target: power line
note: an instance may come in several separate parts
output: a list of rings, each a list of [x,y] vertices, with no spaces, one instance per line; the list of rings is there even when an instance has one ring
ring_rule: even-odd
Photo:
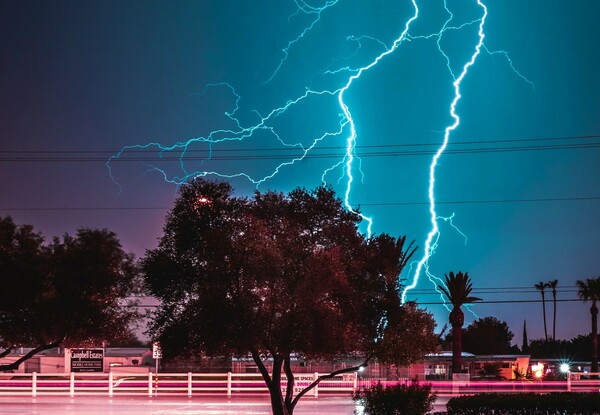
[[[504,304],[525,303],[541,303],[542,301],[541,299],[537,300],[516,300],[510,299],[512,300],[500,300],[478,301],[468,305],[491,304]],[[443,304],[449,305],[449,303],[445,303],[440,301],[438,302],[425,302],[415,301],[419,305],[445,305]],[[584,300],[578,299],[557,299],[556,302],[581,302]]]
[[[187,150],[184,155],[182,150],[180,155],[162,155],[169,152],[164,150],[142,151],[143,154],[160,153],[156,156],[126,157],[130,154],[135,154],[140,151],[123,152],[119,158],[112,158],[111,162],[119,163],[128,162],[187,162],[212,160],[210,161],[271,160],[286,160],[290,158],[321,159],[344,157],[345,147],[330,147],[326,149],[339,149],[341,153],[317,153],[323,149],[316,148],[310,153],[304,154],[304,150],[300,148],[284,148],[282,150],[298,152],[285,154],[263,154],[213,155],[217,150]],[[517,146],[485,147],[462,149],[448,149],[443,153],[448,155],[463,154],[496,153],[580,149],[589,149],[600,148],[600,141],[591,143],[557,144]],[[62,151],[50,152],[0,152],[4,154],[39,154],[40,156],[0,157],[0,161],[9,162],[107,162],[109,157],[88,156],[54,157],[43,156],[45,154],[57,155],[74,154],[94,154],[95,151],[81,152]],[[437,149],[393,151],[388,150],[374,151],[356,151],[355,155],[360,158],[417,156],[432,155],[436,153]],[[386,148],[403,147],[408,145],[397,144],[388,146],[358,147],[354,150],[370,148]],[[223,150],[229,152],[238,151],[253,151],[258,153],[268,151],[280,151],[281,149]],[[193,152],[203,152],[207,155],[197,156],[187,156]],[[410,144],[410,146],[424,146],[417,144]]]
[[[600,135],[584,135],[580,136],[570,136],[514,139],[494,140],[469,140],[465,141],[455,140],[451,141],[448,145],[465,145],[499,143],[534,142],[552,141],[583,140],[600,138]],[[94,149],[90,150],[0,150],[0,154],[106,154],[110,156],[121,152],[123,150],[99,150]],[[185,149],[185,153],[192,152],[226,152],[230,151],[243,152],[252,151],[261,152],[285,150],[290,151],[299,150],[298,146],[286,146],[288,147],[274,148],[223,149],[215,148],[209,150],[205,149]],[[440,143],[407,143],[376,145],[358,145],[354,148],[360,149],[367,148],[392,148],[430,146],[439,147]],[[142,153],[156,152],[165,150],[155,150],[128,148],[127,153]],[[338,149],[346,151],[347,146],[324,146],[319,149],[335,150]],[[186,147],[181,146],[173,146],[173,151],[178,148],[183,149]],[[200,141],[195,144],[210,144],[205,141]]]
[[[519,199],[506,199],[484,200],[475,200],[453,201],[435,201],[436,205],[451,204],[480,204],[503,203],[523,203],[546,202],[573,201],[581,201],[600,200],[600,197],[594,196],[589,196],[587,197],[576,197],[554,198],[541,198]],[[373,203],[358,203],[359,206],[389,206],[412,205],[428,205],[429,202],[422,201],[424,202],[395,202]]]
[[[69,207],[0,207],[0,211],[147,211],[168,210],[173,207],[147,207],[142,206],[124,207],[107,207],[91,206]],[[453,204],[474,204],[517,203],[539,203],[575,201],[575,202],[600,200],[600,196],[588,196],[586,197],[545,198],[519,199],[473,200],[441,201],[436,201],[436,205]],[[357,205],[362,207],[367,206],[371,207],[376,206],[382,207],[389,206],[428,205],[429,202],[408,202],[403,202],[357,203]]]

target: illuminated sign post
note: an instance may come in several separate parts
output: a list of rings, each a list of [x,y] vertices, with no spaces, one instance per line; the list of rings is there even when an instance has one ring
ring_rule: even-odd
[[[153,354],[153,358],[155,361],[156,366],[155,367],[155,391],[157,394],[158,390],[158,373],[159,361],[162,357],[162,351],[159,342],[153,342],[152,349]]]

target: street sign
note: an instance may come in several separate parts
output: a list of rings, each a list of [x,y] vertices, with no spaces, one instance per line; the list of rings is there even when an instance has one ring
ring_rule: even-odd
[[[152,349],[153,353],[153,359],[161,359],[162,357],[162,351],[159,342],[154,342],[153,345]]]

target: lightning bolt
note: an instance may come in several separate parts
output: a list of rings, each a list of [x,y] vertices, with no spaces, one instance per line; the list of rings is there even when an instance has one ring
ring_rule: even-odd
[[[169,146],[164,146],[157,142],[140,145],[125,146],[107,161],[106,165],[113,180],[121,190],[121,185],[115,180],[112,171],[112,163],[120,159],[128,150],[140,150],[157,149],[160,155],[166,152],[180,152],[179,161],[182,174],[170,176],[162,169],[150,164],[149,168],[162,174],[165,181],[179,185],[186,184],[192,177],[203,177],[212,175],[229,179],[243,177],[258,186],[277,175],[284,167],[292,165],[300,161],[323,140],[329,137],[336,137],[342,135],[345,128],[349,127],[349,133],[346,139],[345,152],[343,159],[324,171],[322,178],[324,182],[327,173],[343,165],[344,175],[347,178],[343,201],[348,210],[357,214],[367,223],[367,235],[372,235],[372,218],[354,209],[349,200],[354,180],[354,161],[358,159],[355,153],[357,139],[356,126],[349,107],[344,100],[344,95],[350,88],[355,80],[359,79],[364,73],[375,66],[383,59],[395,51],[403,41],[407,40],[408,31],[411,23],[418,18],[419,12],[416,0],[411,0],[415,12],[406,22],[403,30],[390,47],[376,57],[368,64],[352,71],[353,73],[342,87],[334,90],[316,90],[306,89],[304,94],[272,110],[265,117],[255,112],[259,119],[258,123],[247,127],[243,127],[236,115],[239,108],[239,96],[231,85],[224,83],[210,84],[209,87],[223,86],[229,88],[236,98],[234,110],[224,114],[233,121],[237,129],[222,129],[213,131],[205,137],[198,137]],[[283,146],[298,149],[300,154],[290,160],[280,164],[269,174],[257,179],[244,172],[227,174],[211,170],[189,171],[184,162],[184,157],[192,144],[205,143],[210,147],[206,160],[211,160],[213,145],[227,141],[240,141],[250,137],[259,131],[267,131]],[[338,130],[326,132],[320,136],[313,139],[311,144],[305,147],[300,143],[289,143],[283,140],[269,124],[273,119],[281,115],[297,104],[311,97],[324,95],[335,96],[342,113]],[[284,49],[286,57],[288,48],[305,35],[319,19],[323,10],[336,4],[338,0],[327,2],[323,8],[316,9],[317,19]],[[299,9],[305,12],[307,6],[305,2],[297,2]],[[285,56],[271,78],[275,75],[285,60]]]
[[[453,222],[454,216],[442,217],[436,212],[435,195],[436,167],[449,142],[450,136],[460,124],[460,118],[456,110],[457,105],[461,98],[461,84],[482,52],[504,57],[515,74],[534,87],[533,83],[518,71],[506,51],[488,49],[484,42],[484,28],[488,10],[482,0],[475,0],[482,12],[481,18],[453,26],[454,15],[444,0],[443,4],[447,17],[442,26],[437,32],[424,35],[410,35],[411,24],[419,18],[420,11],[416,0],[411,0],[413,11],[400,33],[392,43],[388,44],[369,35],[349,36],[345,39],[357,45],[354,53],[346,57],[347,60],[357,56],[360,49],[367,44],[374,44],[379,53],[370,57],[364,65],[342,65],[336,69],[331,69],[332,65],[320,74],[337,79],[337,87],[318,89],[305,88],[302,92],[267,112],[252,110],[248,113],[250,121],[242,122],[240,106],[241,97],[233,86],[225,82],[209,84],[197,95],[201,96],[213,91],[226,91],[232,98],[232,107],[223,114],[229,127],[214,130],[205,135],[177,142],[172,145],[164,145],[158,142],[126,146],[107,160],[106,165],[112,180],[122,192],[121,184],[115,179],[113,168],[117,162],[132,159],[131,155],[142,153],[143,157],[133,158],[144,164],[148,170],[159,173],[165,181],[179,186],[188,183],[191,178],[213,176],[228,179],[243,178],[257,187],[278,175],[285,169],[302,161],[324,141],[339,140],[344,143],[343,156],[324,170],[321,177],[322,183],[327,183],[330,174],[339,170],[338,184],[345,180],[343,203],[349,211],[357,213],[367,224],[366,233],[371,236],[373,219],[353,207],[351,200],[353,185],[358,178],[357,173],[364,177],[360,160],[356,151],[358,136],[355,122],[349,103],[344,99],[354,83],[388,56],[396,52],[404,42],[435,40],[439,51],[443,56],[452,81],[454,96],[450,104],[449,113],[453,122],[445,128],[443,141],[429,164],[428,199],[431,228],[425,241],[422,257],[410,265],[409,274],[413,275],[412,282],[403,289],[401,300],[405,302],[407,293],[418,285],[421,273],[425,274],[437,290],[437,285],[444,283],[430,271],[429,260],[438,247],[440,235],[439,221],[444,221],[463,236],[466,242],[467,238]],[[280,148],[286,150],[286,160],[274,166],[264,173],[219,170],[210,164],[220,160],[217,146],[259,138],[264,141],[271,140]],[[290,139],[281,135],[277,127],[277,120],[301,104],[310,104],[311,100],[324,101],[339,109],[337,122],[302,141]],[[457,31],[478,24],[478,41],[470,58],[457,74],[452,68],[450,58],[441,45],[442,38],[448,31]],[[320,21],[323,13],[337,4],[340,0],[327,0],[319,7],[309,5],[305,0],[293,0],[297,9],[288,19],[303,14],[311,17],[310,22],[281,50],[282,56],[274,70],[262,85],[270,83],[285,65],[293,47],[305,39]],[[158,164],[164,161],[177,161],[177,171],[173,173]],[[201,156],[189,156],[200,152]]]
[[[439,283],[443,284],[442,280],[434,275],[429,270],[429,259],[433,254],[437,247],[440,234],[435,203],[435,174],[438,161],[446,149],[449,142],[450,135],[460,124],[460,118],[456,111],[456,107],[461,97],[461,85],[469,70],[475,63],[481,52],[485,36],[484,29],[485,22],[487,15],[487,7],[479,0],[477,0],[477,4],[482,8],[483,15],[479,23],[478,37],[479,39],[474,52],[469,61],[465,63],[459,76],[453,81],[454,97],[450,105],[450,114],[453,119],[453,123],[446,127],[442,144],[433,157],[429,169],[429,179],[428,194],[430,218],[432,227],[426,239],[422,258],[417,263],[412,283],[404,288],[401,299],[404,304],[406,298],[407,292],[416,287],[418,283],[421,270],[425,268],[425,273],[436,289]]]
[[[429,260],[438,247],[440,232],[438,220],[444,220],[464,238],[466,245],[468,238],[454,223],[454,213],[449,217],[438,216],[435,203],[435,173],[438,162],[448,145],[451,133],[460,125],[460,118],[456,111],[456,107],[461,98],[461,85],[469,70],[475,63],[482,50],[491,55],[501,55],[505,58],[513,72],[533,88],[536,86],[516,69],[508,53],[504,50],[490,51],[484,43],[485,36],[484,27],[488,12],[487,7],[481,0],[477,0],[477,4],[482,10],[482,17],[457,27],[448,26],[454,16],[444,0],[444,7],[449,16],[437,36],[437,43],[438,49],[445,59],[447,68],[453,79],[454,97],[450,105],[450,114],[454,121],[446,127],[442,144],[433,157],[429,169],[429,178],[428,195],[431,229],[426,239],[422,257],[416,264],[412,282],[404,288],[401,298],[403,304],[406,300],[406,296],[408,292],[416,287],[419,281],[421,271],[423,271],[432,284],[447,308],[443,294],[437,287],[445,282],[431,272],[429,265]],[[446,30],[457,30],[479,22],[478,37],[478,42],[470,59],[464,64],[458,77],[453,73],[448,55],[444,51],[440,44],[442,36]],[[435,35],[420,36],[420,38],[429,38]],[[471,309],[467,307],[470,312],[475,314]],[[411,264],[410,273],[414,264]]]
[[[297,7],[296,12],[289,17],[288,21],[300,13],[303,13],[307,15],[315,15],[315,17],[309,25],[295,38],[289,41],[287,45],[282,50],[283,56],[273,72],[265,82],[263,82],[263,85],[270,83],[277,75],[279,71],[289,56],[289,49],[307,35],[319,21],[323,12],[327,9],[337,4],[339,0],[329,0],[321,7],[317,7],[309,5],[303,0],[294,0]]]
[[[344,101],[344,94],[351,86],[354,81],[360,78],[362,74],[378,64],[384,58],[394,52],[403,41],[407,39],[407,36],[411,23],[418,18],[419,10],[415,0],[412,0],[414,11],[414,15],[408,19],[403,30],[400,35],[386,51],[377,56],[371,63],[358,69],[355,74],[351,76],[345,86],[341,88],[338,97],[339,104],[342,109],[346,119],[349,121],[350,129],[350,134],[346,141],[345,169],[347,178],[347,184],[344,196],[344,204],[349,211],[355,212],[352,207],[349,201],[353,179],[352,168],[357,138],[355,124],[348,106]],[[372,232],[372,218],[366,216],[361,213],[358,214],[368,223],[367,228],[367,233],[369,237]]]

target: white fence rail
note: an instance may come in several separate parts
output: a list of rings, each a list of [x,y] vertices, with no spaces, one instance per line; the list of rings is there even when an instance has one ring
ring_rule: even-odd
[[[174,395],[191,397],[195,394],[220,393],[227,395],[249,393],[268,393],[267,388],[260,374],[230,373],[156,373],[133,374],[129,373],[110,372],[108,373],[32,373],[26,374],[0,373],[0,396],[14,396],[67,395],[72,397],[83,395],[131,396],[136,395],[141,396]],[[333,394],[350,394],[357,388],[357,373],[351,373],[322,381],[309,394],[316,397],[319,393]],[[297,374],[295,382],[295,394],[319,377],[319,373],[312,374]],[[282,386],[286,387],[286,382],[282,380]]]
[[[585,373],[573,372],[569,372],[567,379],[567,390],[570,391],[593,392],[600,392],[600,372],[591,372]]]
[[[260,374],[231,373],[128,373],[111,372],[107,373],[0,373],[0,396],[44,396],[52,395],[63,396],[102,395],[111,397],[116,396],[192,396],[206,394],[240,395],[252,393],[268,393],[267,389]],[[544,393],[553,392],[600,392],[600,373],[570,373],[566,381],[471,381],[456,383],[449,381],[426,381],[438,395],[450,395],[471,394],[487,392],[509,393],[530,392]],[[324,380],[308,394],[316,397],[322,394],[350,394],[358,388],[368,387],[380,382],[386,385],[398,383],[373,379],[358,379],[357,373],[351,373],[331,379]],[[296,374],[294,395],[311,384],[320,374],[317,373]],[[282,388],[287,385],[282,380]]]

